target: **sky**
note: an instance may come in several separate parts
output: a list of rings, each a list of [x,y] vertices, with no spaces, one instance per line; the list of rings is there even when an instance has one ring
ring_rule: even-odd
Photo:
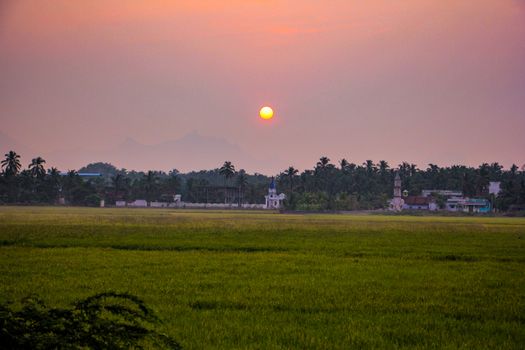
[[[26,164],[33,157],[43,155],[48,165],[71,170],[93,161],[106,161],[128,169],[189,170],[217,168],[227,159],[250,172],[275,174],[292,165],[300,169],[312,168],[320,156],[327,156],[335,163],[344,158],[359,165],[366,160],[386,160],[394,167],[404,160],[425,168],[429,162],[443,166],[460,163],[471,166],[498,161],[506,167],[525,164],[525,0],[315,0],[211,0],[191,1],[133,0],[0,0],[0,151],[19,150]],[[258,110],[266,104],[276,112],[271,122],[258,119]]]

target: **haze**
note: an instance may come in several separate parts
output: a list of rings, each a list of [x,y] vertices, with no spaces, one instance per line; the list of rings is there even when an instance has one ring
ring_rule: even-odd
[[[71,170],[92,161],[105,161],[130,169],[188,170],[219,167],[225,159],[246,170],[274,174],[291,165],[301,169],[312,167],[320,156],[326,155],[335,162],[344,157],[355,163],[384,159],[394,166],[405,160],[425,167],[427,163],[476,165],[496,160],[506,166],[525,163],[525,2],[518,0],[360,1],[343,0],[321,1],[297,0],[219,1],[13,0],[0,2],[0,145],[4,153],[13,148],[24,156],[24,161],[41,154],[49,164]],[[269,123],[262,122],[257,114],[263,105],[273,106],[276,117]]]

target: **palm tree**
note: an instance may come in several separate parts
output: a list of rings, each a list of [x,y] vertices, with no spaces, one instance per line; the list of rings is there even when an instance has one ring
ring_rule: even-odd
[[[377,169],[374,164],[372,160],[366,160],[364,164],[363,162],[363,165],[366,169],[367,173],[370,174],[374,173]]]
[[[17,175],[21,167],[20,159],[20,155],[13,151],[9,151],[9,152],[5,154],[5,159],[1,162],[1,166],[4,171],[5,176]]]
[[[383,160],[381,160],[378,164],[379,169],[381,174],[386,174],[389,168],[389,165],[387,161]]]
[[[241,206],[244,195],[244,190],[248,183],[248,177],[244,169],[241,169],[238,173],[236,182],[239,188],[239,207]]]
[[[340,169],[344,172],[346,172],[347,171],[349,166],[349,162],[344,158],[342,159],[341,159],[339,163],[340,165]]]
[[[33,158],[31,163],[28,166],[31,176],[39,178],[42,178],[45,174],[46,172],[44,166],[42,165],[46,163],[46,161],[41,157],[36,157],[38,158]]]
[[[120,197],[119,196],[124,186],[125,182],[125,178],[124,174],[120,173],[117,173],[116,175],[111,178],[111,180],[114,190],[114,196],[115,200],[120,199]]]
[[[225,161],[222,167],[219,169],[219,173],[225,177],[227,179],[231,178],[236,173],[234,165],[229,161]]]
[[[298,170],[296,169],[292,166],[289,167],[289,168],[284,171],[284,175],[288,177],[290,186],[290,194],[294,193],[293,192],[293,181],[294,177],[298,174]]]
[[[69,202],[73,203],[78,199],[75,194],[82,186],[82,181],[78,173],[74,170],[69,170],[66,176],[64,176],[62,180],[63,190],[64,199]]]
[[[379,173],[380,177],[379,179],[380,183],[379,184],[383,189],[391,187],[390,186],[391,178],[390,174],[394,174],[388,171],[390,167],[387,161],[381,159],[377,165],[379,169]]]
[[[223,165],[219,170],[219,172],[225,179],[224,185],[225,189],[225,205],[227,202],[227,189],[226,187],[228,179],[234,176],[236,172],[235,169],[234,165],[229,161],[225,161]]]
[[[163,187],[163,191],[166,192],[171,195],[176,195],[180,188],[181,183],[180,182],[178,174],[179,174],[178,170],[172,170],[171,172],[170,170],[168,177],[164,180]]]
[[[412,163],[410,165],[410,175],[413,176],[416,174],[418,170],[416,165]]]
[[[47,172],[49,177],[52,179],[52,182],[58,185],[60,184],[61,175],[60,174],[59,170],[55,167],[51,167]]]
[[[61,177],[60,173],[57,168],[53,167],[47,170],[47,175],[44,180],[45,190],[47,194],[49,199],[56,203],[61,192]]]
[[[157,179],[158,181],[157,173],[154,171],[148,171],[148,173],[144,175],[144,189],[146,193],[147,201],[149,206],[151,202],[153,194],[157,187]]]
[[[323,169],[327,167],[330,161],[331,160],[327,157],[323,156],[323,158],[322,156],[318,162],[317,161],[316,168],[319,169]]]

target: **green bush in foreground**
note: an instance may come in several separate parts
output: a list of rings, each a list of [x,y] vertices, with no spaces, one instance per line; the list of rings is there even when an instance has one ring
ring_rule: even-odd
[[[22,301],[23,307],[15,312],[8,304],[0,305],[0,343],[3,348],[12,349],[80,349],[84,348],[103,349],[118,349],[141,348],[145,343],[150,348],[160,348],[181,349],[180,345],[169,337],[151,329],[149,325],[160,322],[153,312],[148,308],[141,299],[126,293],[107,292],[98,294],[76,302],[71,309],[47,308],[43,301],[35,297],[27,297]]]

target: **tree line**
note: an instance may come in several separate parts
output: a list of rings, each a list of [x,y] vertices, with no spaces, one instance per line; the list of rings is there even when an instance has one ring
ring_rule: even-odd
[[[434,190],[449,190],[462,191],[465,197],[488,198],[498,210],[505,210],[525,207],[525,168],[520,169],[514,164],[507,171],[498,163],[483,163],[477,168],[458,165],[443,167],[430,163],[426,169],[420,169],[414,164],[403,162],[393,169],[384,159],[375,164],[371,159],[359,165],[342,158],[337,165],[332,163],[328,157],[321,157],[312,170],[308,169],[300,173],[294,167],[290,167],[278,175],[279,187],[286,189],[289,208],[303,210],[362,210],[387,208],[389,199],[392,198],[394,177],[397,171],[402,179],[402,189],[412,196],[420,195],[423,189]],[[489,195],[489,185],[492,181],[501,183],[502,190],[498,197]]]
[[[110,205],[119,200],[129,201],[138,200],[172,202],[175,194],[181,194],[184,202],[217,203],[264,203],[271,177],[257,173],[249,174],[242,169],[236,170],[235,165],[228,161],[215,169],[181,173],[175,169],[169,172],[157,171],[138,172],[119,169],[108,163],[92,163],[80,169],[62,173],[53,167],[46,169],[46,161],[41,157],[35,157],[24,170],[17,152],[9,151],[1,162],[0,191],[0,203],[33,204],[57,204],[62,197],[67,204],[78,205],[98,206],[102,198]],[[356,164],[343,159],[334,164],[328,157],[321,157],[314,167],[301,172],[291,165],[276,176],[278,191],[286,194],[285,207],[291,210],[358,210],[386,208],[392,195],[395,172],[399,173],[405,190],[411,195],[419,195],[423,189],[442,189],[462,191],[465,196],[490,199],[495,207],[502,211],[525,208],[525,168],[514,165],[505,170],[499,163],[484,163],[477,167],[454,165],[446,167],[430,164],[424,170],[406,161],[393,168],[384,159],[376,163],[371,160]],[[501,182],[501,193],[497,197],[489,195],[488,187],[491,181]],[[100,173],[101,177],[83,178],[78,173]]]

